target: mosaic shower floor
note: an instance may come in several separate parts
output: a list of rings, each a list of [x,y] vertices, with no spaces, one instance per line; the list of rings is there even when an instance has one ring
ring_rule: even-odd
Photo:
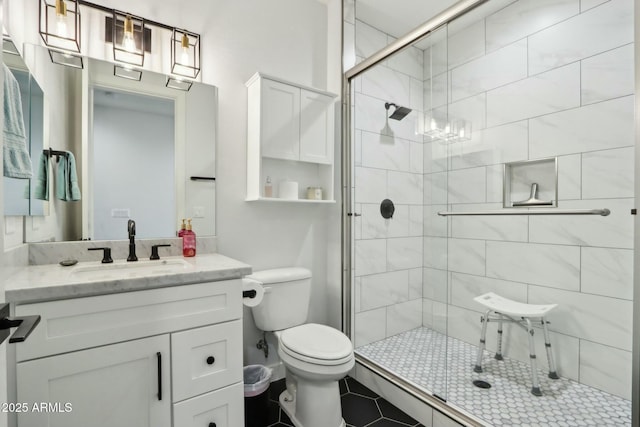
[[[502,361],[495,360],[492,353],[486,351],[483,360],[483,373],[478,374],[473,371],[477,354],[477,346],[449,337],[428,328],[421,327],[357,348],[356,352],[399,376],[463,409],[491,426],[499,427],[612,426],[620,427],[631,426],[631,402],[616,396],[564,378],[552,380],[547,377],[547,372],[540,371],[540,386],[544,396],[536,397],[530,394],[531,382],[529,364],[507,358]],[[471,383],[477,379],[487,381],[493,387],[482,390]]]

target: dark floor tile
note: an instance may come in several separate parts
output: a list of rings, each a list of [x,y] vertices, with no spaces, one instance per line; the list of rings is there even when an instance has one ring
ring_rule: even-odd
[[[378,420],[367,426],[368,427],[407,427],[407,425],[402,423],[384,418],[379,420]]]
[[[286,413],[281,409],[280,412],[280,420],[281,422],[287,424],[285,425],[289,425],[293,426],[293,424],[292,422]]]
[[[373,398],[377,398],[378,396],[377,394],[354,379],[348,376],[346,380],[348,388],[351,393],[356,393],[365,396]]]
[[[340,395],[342,395],[348,392],[348,390],[346,384],[346,379],[349,377],[345,377],[339,381],[339,385]]]
[[[377,419],[381,417],[377,406],[374,400],[364,397],[349,393],[341,397],[342,412],[345,422],[356,427],[362,427],[367,425]]]
[[[377,399],[378,405],[383,417],[397,421],[407,424],[414,425],[419,422],[409,416],[401,410],[389,402],[381,397]]]
[[[270,400],[277,402],[279,401],[279,397],[282,392],[286,389],[286,384],[285,379],[281,379],[270,384],[269,391],[270,395],[269,396]]]
[[[269,405],[269,412],[268,421],[267,421],[269,425],[274,424],[280,421],[280,407],[278,403],[270,400]]]

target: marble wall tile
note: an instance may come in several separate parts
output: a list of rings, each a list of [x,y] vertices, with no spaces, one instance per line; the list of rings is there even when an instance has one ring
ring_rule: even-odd
[[[423,147],[424,161],[423,165],[424,167],[424,173],[428,174],[429,173],[443,172],[447,170],[447,162],[448,158],[447,151],[447,145],[439,141],[425,143]]]
[[[423,298],[423,311],[422,315],[423,317],[422,321],[423,321],[422,325],[429,328],[433,328],[433,306],[434,302],[429,299]]]
[[[353,228],[354,238],[355,240],[359,240],[362,239],[362,216],[358,216],[354,218],[354,224]],[[362,205],[358,203],[354,204],[354,212],[361,213],[362,211]]]
[[[486,18],[487,51],[491,51],[526,37],[556,23],[560,22],[579,12],[579,0],[520,0],[491,15]]]
[[[357,19],[356,18],[355,23],[356,36],[355,34],[356,46],[356,55],[365,58],[370,56],[377,51],[383,48],[387,45],[387,34]]]
[[[362,165],[366,167],[402,171],[409,171],[410,167],[411,149],[412,142],[384,135],[368,132],[362,132]]]
[[[607,3],[575,16],[560,23],[530,36],[528,40],[529,44],[529,75],[539,73],[577,61],[618,47],[633,42],[634,38],[633,7],[633,0],[612,0]]]
[[[487,125],[487,104],[488,100],[485,93],[483,93],[448,104],[448,116],[450,120],[464,120],[471,123],[472,132],[475,132],[485,128]]]
[[[633,96],[630,96],[531,119],[529,123],[529,157],[533,159],[630,146],[634,145],[634,105]]]
[[[592,8],[602,4],[605,3],[611,0],[580,0],[580,8],[581,12],[584,12]]]
[[[579,291],[580,287],[580,248],[575,246],[545,245],[488,241],[487,246],[487,276],[496,278],[546,286],[562,289]]]
[[[387,171],[385,170],[360,167],[356,167],[355,175],[355,199],[357,203],[379,203],[386,198],[388,194],[387,187]]]
[[[423,242],[424,245],[423,250],[424,261],[423,259],[423,266],[427,268],[433,268],[443,270],[447,270],[447,238],[437,237],[424,237]]]
[[[485,241],[481,240],[458,239],[452,238],[448,240],[448,266],[449,271],[480,275],[485,275],[485,264],[486,258]]]
[[[524,79],[508,85],[487,92],[486,108],[487,112],[486,116],[487,126],[491,127],[506,123],[513,122],[580,106],[580,68],[579,63],[575,63]]]
[[[356,129],[353,134],[354,141],[353,148],[353,154],[354,162],[355,166],[362,166],[362,131]],[[355,174],[355,171],[351,172]]]
[[[362,231],[361,239],[371,239],[388,238],[388,232],[387,225],[379,213],[379,204],[362,204],[359,211],[363,215],[359,217]]]
[[[423,176],[419,174],[390,171],[388,173],[388,191],[389,197],[394,203],[401,204],[423,204]]]
[[[387,307],[387,337],[416,328],[422,325],[422,299],[417,299],[393,305]]]
[[[632,302],[617,299],[537,286],[529,286],[529,303],[536,304],[545,304],[554,303],[559,305],[548,316],[550,329],[554,331],[628,351],[631,351],[632,329]]]
[[[430,35],[433,41],[430,47],[425,52],[425,58],[423,74],[423,78],[426,79],[445,72],[448,70],[448,50],[447,29],[443,27],[442,29],[438,30]]]
[[[486,308],[473,300],[476,297],[484,294],[488,292],[493,292],[506,298],[521,302],[527,302],[527,285],[522,283],[507,281],[485,277],[463,274],[454,272],[451,276],[451,303],[454,305],[476,311],[483,312]]]
[[[424,205],[424,236],[447,237],[447,228],[448,222],[446,217],[440,216],[436,213],[440,211],[447,211],[448,209],[447,205]]]
[[[582,154],[582,199],[629,198],[634,197],[634,147],[628,147],[619,149],[591,152]]]
[[[524,216],[453,216],[451,220],[452,237],[458,238],[523,242],[528,241],[528,218]],[[499,204],[486,204],[458,205],[453,209],[457,211],[494,210],[503,208],[501,203]]]
[[[422,266],[423,253],[422,255],[423,247],[422,237],[410,237],[406,238],[395,238],[387,240],[387,270],[395,270],[416,268]]]
[[[440,270],[429,268],[423,268],[423,297],[446,304],[448,301],[448,272],[445,270]]]
[[[355,314],[355,340],[354,345],[356,348],[386,338],[386,307],[376,309]]]
[[[448,95],[449,84],[448,73],[441,73],[443,74],[436,75],[425,81],[424,88],[425,99],[431,100],[428,104],[425,104],[425,111],[435,108],[445,106],[449,100]]]
[[[358,313],[362,311],[361,306],[361,278],[359,277],[355,277],[354,280],[353,299],[353,303],[354,313]]]
[[[412,173],[423,174],[424,146],[422,143],[412,142],[410,144],[410,162],[409,166],[408,171]]]
[[[423,290],[423,268],[415,268],[410,270],[409,271],[409,299],[411,300],[415,299],[422,298]]]
[[[411,78],[410,83],[410,99],[408,107],[420,111],[424,111],[424,84],[421,79]]]
[[[633,300],[633,251],[625,249],[614,249],[583,247],[581,249],[581,290],[582,292],[629,300]]]
[[[414,46],[410,46],[390,57],[387,61],[388,66],[393,69],[399,71],[421,81],[423,77],[423,55],[422,50]],[[388,44],[392,43],[394,40],[388,38]]]
[[[365,311],[405,301],[407,301],[409,296],[409,274],[408,270],[399,271],[370,275],[360,277],[361,289],[361,311]]]
[[[449,35],[448,46],[448,64],[450,69],[485,54],[485,25],[484,20],[480,20],[472,24],[459,31]]]
[[[448,202],[447,185],[447,172],[424,175],[424,204],[428,205],[431,204],[445,204]]]
[[[487,184],[487,189],[486,202],[496,202],[503,203],[504,193],[503,189],[504,175],[504,165],[494,165],[486,167],[487,177],[486,176]]]
[[[634,206],[633,199],[602,199],[604,200],[568,201],[563,202],[558,206],[564,209],[586,209],[607,208],[611,210],[611,214],[605,217],[601,216],[559,216],[555,217],[533,216],[529,218],[529,230],[530,242],[557,244],[606,247],[633,249],[633,218],[629,213]]]
[[[629,351],[625,351],[584,340],[582,340],[580,346],[580,382],[608,392],[626,399],[631,399],[632,377],[632,353]]]
[[[409,76],[396,70],[379,65],[371,68],[362,74],[362,93],[389,102],[395,103],[399,105],[408,106],[410,102],[411,85]]]
[[[582,59],[581,69],[582,105],[589,104],[623,96],[634,94],[634,51],[633,44],[629,44],[583,60]]]
[[[460,143],[460,149],[456,154],[452,156],[452,169],[457,169],[478,166],[492,165],[510,162],[526,160],[528,157],[528,123],[526,120],[477,131],[472,130],[471,139]]]
[[[423,236],[424,206],[418,205],[409,205],[409,223],[408,236]]]
[[[373,240],[357,240],[355,243],[355,272],[356,276],[361,276],[378,273],[386,272],[387,263],[386,256],[387,252],[386,247],[386,240],[382,239],[377,239]]]
[[[475,167],[477,168],[463,169],[450,171],[448,175],[448,203],[483,203],[486,199],[486,171],[484,167]]]
[[[506,46],[479,58],[466,63],[452,70],[451,75],[451,94],[454,101],[481,93],[516,81],[527,77],[527,40],[524,39]]]
[[[581,155],[577,154],[576,155],[560,156],[558,158],[558,200],[579,200],[582,196],[581,189],[582,167],[582,159]]]

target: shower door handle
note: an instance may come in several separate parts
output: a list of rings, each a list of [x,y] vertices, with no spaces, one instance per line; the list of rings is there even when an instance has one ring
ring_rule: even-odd
[[[347,212],[347,216],[359,217],[362,216],[360,213],[353,213],[349,212],[348,214]]]

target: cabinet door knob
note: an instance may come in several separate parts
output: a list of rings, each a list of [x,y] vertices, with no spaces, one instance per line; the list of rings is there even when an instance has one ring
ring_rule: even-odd
[[[206,360],[207,364],[210,365],[214,364],[215,360],[216,359],[212,356],[209,356]],[[214,426],[215,427],[215,423]]]
[[[217,423],[213,423],[213,421],[211,424],[210,422],[208,427],[217,427],[216,424]]]

